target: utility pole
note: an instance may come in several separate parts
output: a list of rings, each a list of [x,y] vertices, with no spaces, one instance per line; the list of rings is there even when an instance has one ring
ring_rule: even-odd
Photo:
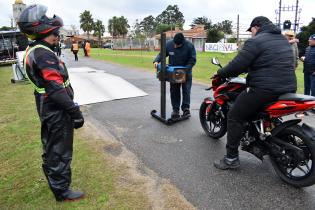
[[[282,0],[280,0],[279,3],[279,15],[278,19],[279,23],[278,21],[278,26],[281,30],[281,12],[282,4]]]
[[[11,29],[13,29],[13,18],[9,18],[11,19]]]
[[[299,1],[297,0],[296,1],[295,15],[294,28],[294,33],[296,34],[298,23],[297,16],[298,18],[298,5]]]
[[[302,9],[300,8],[299,7],[299,1],[297,0],[296,1],[295,5],[282,6],[282,0],[279,0],[279,8],[275,11],[277,16],[276,17],[276,22],[278,26],[281,30],[282,26],[281,18],[282,12],[291,12],[291,15],[293,11],[294,13],[294,21],[287,20],[284,22],[288,21],[293,22],[294,26],[293,29],[295,33],[298,31],[300,18],[300,14]]]
[[[239,46],[239,13],[237,16],[237,46]]]

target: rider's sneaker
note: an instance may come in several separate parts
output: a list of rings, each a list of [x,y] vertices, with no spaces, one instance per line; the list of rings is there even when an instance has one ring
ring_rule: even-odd
[[[183,117],[191,117],[190,110],[187,108],[183,110]]]
[[[232,158],[227,158],[225,155],[224,158],[219,160],[214,161],[214,166],[219,169],[223,170],[230,169],[236,169],[236,168],[240,167],[240,162],[238,157]]]
[[[181,117],[180,116],[179,111],[175,110],[174,109],[171,115],[172,120],[173,119],[177,119]]]

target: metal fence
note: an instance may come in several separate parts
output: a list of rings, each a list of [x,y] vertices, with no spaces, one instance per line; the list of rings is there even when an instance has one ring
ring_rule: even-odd
[[[113,39],[113,49],[118,50],[152,50],[152,51],[159,48],[158,41],[153,38],[146,38],[148,39],[142,38],[124,38],[120,39]]]

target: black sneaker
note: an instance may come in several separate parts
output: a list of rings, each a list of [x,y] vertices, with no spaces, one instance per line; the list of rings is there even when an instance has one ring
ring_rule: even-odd
[[[62,193],[59,193],[61,194],[55,196],[56,200],[56,201],[60,202],[69,201],[74,201],[84,198],[84,193],[80,191],[74,191],[70,189],[67,190]]]
[[[183,117],[190,117],[191,116],[190,111],[189,109],[184,109],[183,112]]]
[[[240,162],[238,157],[232,158],[227,158],[225,155],[223,159],[214,161],[214,166],[219,169],[223,170],[230,169],[235,169],[239,167],[240,167]]]
[[[175,110],[174,109],[171,115],[172,120],[173,119],[177,119],[181,117],[180,116],[179,111]]]

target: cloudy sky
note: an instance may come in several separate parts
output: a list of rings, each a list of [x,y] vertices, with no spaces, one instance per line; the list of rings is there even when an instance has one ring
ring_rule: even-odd
[[[240,16],[240,22],[241,30],[245,30],[255,16],[264,15],[274,22],[276,17],[275,11],[279,6],[279,0],[83,0],[22,0],[26,5],[37,3],[48,6],[48,15],[56,14],[63,18],[65,26],[76,25],[79,29],[79,15],[85,10],[89,10],[92,14],[93,18],[102,20],[107,30],[107,26],[108,20],[113,16],[125,16],[128,20],[130,26],[134,25],[136,19],[142,20],[145,16],[152,15],[155,17],[161,13],[169,5],[178,5],[181,12],[184,14],[185,22],[184,28],[188,29],[193,19],[197,17],[205,16],[211,19],[213,23],[225,20],[232,20],[235,27],[238,13]],[[312,16],[315,17],[315,0],[299,0],[299,4],[302,10],[300,17],[300,21],[303,25],[307,25],[311,20]],[[12,15],[12,4],[16,1],[12,0],[0,0],[0,26],[4,25],[9,26]],[[283,12],[281,20],[289,19],[294,22],[294,12]],[[294,5],[296,0],[282,0],[283,6]]]

